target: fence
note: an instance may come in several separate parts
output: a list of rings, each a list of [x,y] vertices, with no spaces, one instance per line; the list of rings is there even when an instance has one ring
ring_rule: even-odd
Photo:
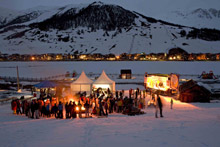
[[[39,82],[47,80],[57,80],[65,78],[65,74],[61,74],[63,75],[59,75],[46,77],[42,78],[44,77],[36,78],[23,77],[19,77],[19,81],[34,82]],[[4,80],[6,82],[17,82],[17,77],[4,76],[0,76],[0,79]]]

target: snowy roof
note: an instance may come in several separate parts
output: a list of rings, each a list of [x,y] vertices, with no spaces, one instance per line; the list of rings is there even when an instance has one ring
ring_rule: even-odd
[[[111,84],[116,82],[112,80],[106,75],[106,73],[104,71],[104,69],[102,73],[99,77],[93,84]]]
[[[76,81],[72,82],[72,84],[89,84],[93,83],[93,81],[87,77],[84,71],[83,70],[80,76]]]

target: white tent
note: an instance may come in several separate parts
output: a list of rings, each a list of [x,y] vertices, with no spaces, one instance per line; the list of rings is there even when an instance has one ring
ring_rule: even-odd
[[[71,83],[71,92],[73,95],[79,92],[86,92],[88,96],[90,94],[91,94],[92,89],[92,85],[93,81],[87,77],[84,71],[83,70],[79,78],[75,81]]]
[[[104,71],[104,69],[102,73],[97,80],[93,83],[93,88],[96,89],[98,88],[107,89],[109,88],[111,92],[113,92],[114,94],[115,90],[115,81],[111,80],[106,74]]]

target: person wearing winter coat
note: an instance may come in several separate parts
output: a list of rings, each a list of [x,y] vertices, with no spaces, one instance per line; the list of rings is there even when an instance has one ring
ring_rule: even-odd
[[[51,115],[51,103],[47,103],[46,107],[46,111],[47,117],[50,117]]]
[[[77,114],[76,116],[76,105],[74,101],[71,107],[71,114],[72,118],[76,118]]]
[[[117,100],[119,97],[119,93],[120,92],[116,91],[116,96]]]
[[[38,119],[39,119],[39,104],[36,99],[35,102],[34,106],[35,112],[35,118]]]
[[[20,100],[15,101],[17,102],[17,110],[16,111],[18,116],[19,113],[22,114],[20,107],[21,108]]]
[[[59,118],[63,118],[63,106],[60,100],[58,107],[58,112],[59,110],[58,117]]]
[[[123,104],[123,100],[120,98],[117,103],[118,107],[118,113],[121,113],[122,111]]]
[[[108,115],[108,111],[107,113],[108,110],[108,106],[107,99],[104,103],[105,114]]]
[[[79,118],[83,117],[82,116],[81,110],[82,106],[83,105],[79,102],[81,101],[78,101],[79,114]]]
[[[16,100],[12,100],[11,104],[11,108],[13,112],[13,114],[16,114],[17,108],[17,104]]]
[[[43,114],[42,107],[43,109],[44,103],[42,99],[38,99],[39,109],[39,116],[42,116]]]
[[[123,97],[123,91],[120,91],[119,96],[120,94],[120,99],[124,98]]]
[[[99,98],[99,116],[103,115],[101,114],[105,115],[104,111],[103,110],[102,102],[102,98]]]
[[[55,116],[56,119],[57,117],[58,108],[56,102],[55,105],[52,107],[52,111]]]
[[[27,117],[28,115],[28,109],[29,105],[26,99],[24,102],[24,112]]]
[[[160,117],[163,117],[162,110],[163,105],[161,99],[159,95],[157,95],[156,106],[155,116],[157,119],[158,115],[157,117],[158,110],[159,108],[160,113]]]
[[[71,104],[72,102],[71,100],[69,104],[68,103],[67,101],[65,105],[66,113],[66,118],[71,118],[71,106],[69,106],[73,104]]]
[[[34,118],[35,108],[35,102],[36,101],[32,100],[31,105],[31,118],[33,119]]]
[[[170,104],[171,103],[170,107],[172,110],[173,106],[173,99],[171,98]]]
[[[84,105],[85,109],[85,113],[86,117],[89,117],[89,104],[87,100],[86,103]]]

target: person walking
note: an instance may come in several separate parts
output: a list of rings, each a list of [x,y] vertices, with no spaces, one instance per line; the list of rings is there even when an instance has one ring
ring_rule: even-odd
[[[171,105],[170,108],[173,109],[173,99],[171,97],[171,102],[170,100]]]
[[[158,115],[157,117],[158,110],[159,108],[160,113],[160,117],[163,117],[162,113],[162,109],[163,105],[161,99],[159,95],[157,95],[156,105],[156,109],[155,116],[157,119]]]

